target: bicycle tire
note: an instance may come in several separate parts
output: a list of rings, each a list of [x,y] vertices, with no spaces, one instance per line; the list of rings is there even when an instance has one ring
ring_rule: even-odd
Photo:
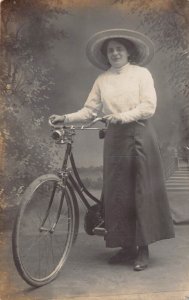
[[[23,279],[32,286],[39,287],[49,283],[56,278],[63,266],[70,252],[73,243],[76,238],[79,226],[78,213],[78,206],[72,189],[69,183],[66,186],[64,197],[62,196],[63,190],[58,184],[60,181],[59,177],[53,174],[47,174],[41,176],[32,182],[25,191],[23,195],[21,204],[16,218],[12,236],[12,249],[14,262],[18,272]],[[52,185],[56,190],[52,198],[63,199],[63,205],[58,223],[53,233],[49,231],[57,216],[57,210],[60,204],[60,200],[53,201],[49,214],[47,212],[49,201],[46,200],[49,195],[49,189],[48,185]],[[41,231],[40,227],[44,218],[45,214],[49,215],[45,223],[48,228],[46,231]],[[55,246],[51,253],[48,247],[52,247]],[[52,266],[50,266],[50,260],[52,254]],[[48,244],[43,247],[43,243]],[[49,271],[46,270],[49,265]],[[36,248],[33,247],[36,243]],[[40,207],[44,205],[46,207]],[[37,235],[37,238],[33,236]]]

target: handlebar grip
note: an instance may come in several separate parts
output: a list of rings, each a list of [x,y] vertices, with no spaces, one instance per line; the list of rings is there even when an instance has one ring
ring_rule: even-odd
[[[50,119],[48,121],[49,125],[53,127],[54,126]]]
[[[49,119],[48,121],[49,125],[55,129],[60,129],[64,126],[61,124],[57,124],[59,123],[53,124],[51,120]]]
[[[104,139],[105,138],[106,130],[105,129],[101,129],[100,131],[99,129],[99,139]]]

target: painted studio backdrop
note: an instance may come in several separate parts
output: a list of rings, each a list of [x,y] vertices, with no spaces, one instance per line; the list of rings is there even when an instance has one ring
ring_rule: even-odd
[[[26,185],[38,175],[42,174],[59,166],[62,150],[54,146],[50,136],[50,129],[48,125],[48,116],[54,113],[61,114],[72,112],[81,108],[85,101],[95,79],[100,72],[86,60],[85,48],[88,38],[94,33],[101,30],[112,28],[126,28],[136,30],[148,35],[155,44],[155,57],[148,66],[154,78],[158,99],[158,105],[156,114],[154,118],[154,124],[158,133],[166,175],[172,171],[174,158],[178,155],[187,155],[183,147],[186,143],[186,138],[182,116],[182,108],[187,104],[188,96],[188,32],[189,18],[187,1],[150,1],[116,1],[94,1],[91,5],[89,1],[64,1],[31,1],[11,0],[2,2],[1,31],[1,69],[0,74],[1,100],[1,117],[2,161],[1,166],[6,183],[1,191],[3,201],[2,205],[15,204]],[[74,150],[78,166],[88,173],[93,173],[91,179],[86,173],[87,184],[99,189],[100,182],[102,159],[102,146],[103,142],[98,139],[97,133],[83,133],[77,136]]]
[[[1,3],[1,11],[0,92],[1,96],[0,137],[0,172],[1,179],[0,194],[1,198],[0,209],[2,215],[1,232],[11,228],[10,216],[14,216],[20,197],[28,184],[37,176],[57,170],[60,166],[63,149],[52,141],[48,119],[51,114],[64,114],[74,112],[82,107],[99,72],[86,58],[85,49],[87,41],[91,35],[99,31],[114,28],[126,28],[139,31],[147,35],[153,41],[155,48],[155,56],[148,66],[154,79],[158,100],[157,110],[153,122],[157,132],[160,145],[166,180],[170,177],[179,166],[180,161],[187,162],[189,155],[189,103],[189,4],[187,0],[159,0],[153,1],[143,0],[95,0],[91,1],[37,0],[6,0]],[[102,162],[103,140],[99,140],[97,132],[81,132],[75,137],[74,150],[74,155],[82,177],[86,186],[98,193],[102,185]]]

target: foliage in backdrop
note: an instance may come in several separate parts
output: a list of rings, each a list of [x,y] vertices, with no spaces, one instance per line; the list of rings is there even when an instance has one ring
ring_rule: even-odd
[[[45,117],[48,113],[49,107],[48,103],[54,93],[55,86],[54,77],[56,66],[48,54],[55,40],[68,38],[66,34],[63,30],[57,29],[53,22],[57,15],[65,16],[69,12],[63,9],[52,8],[44,1],[10,0],[2,3],[1,33],[0,74],[0,89],[3,115],[1,113],[1,134],[6,146],[6,168],[4,171],[4,190],[7,196],[18,193],[22,190],[22,186],[28,183],[30,179],[40,172],[45,172],[48,168],[50,161],[48,157],[48,140],[44,139],[42,134],[44,125],[47,121]]]

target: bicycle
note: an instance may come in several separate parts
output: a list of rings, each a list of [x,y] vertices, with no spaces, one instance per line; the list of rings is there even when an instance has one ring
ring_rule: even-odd
[[[14,262],[20,276],[29,284],[35,287],[39,287],[49,283],[56,278],[68,258],[71,248],[77,237],[79,226],[79,208],[75,192],[76,191],[88,212],[92,206],[89,202],[89,198],[93,203],[100,204],[101,200],[92,195],[84,185],[79,175],[74,159],[72,151],[73,138],[77,130],[98,130],[101,139],[103,137],[105,129],[90,127],[95,123],[104,119],[96,117],[90,124],[81,126],[61,126],[57,129],[53,130],[52,138],[59,144],[66,145],[65,155],[64,155],[62,167],[57,174],[46,174],[39,177],[32,182],[24,192],[15,223],[12,236],[12,249]],[[100,224],[97,224],[91,234],[104,235],[106,232],[102,218]],[[67,166],[70,159],[72,172]]]

